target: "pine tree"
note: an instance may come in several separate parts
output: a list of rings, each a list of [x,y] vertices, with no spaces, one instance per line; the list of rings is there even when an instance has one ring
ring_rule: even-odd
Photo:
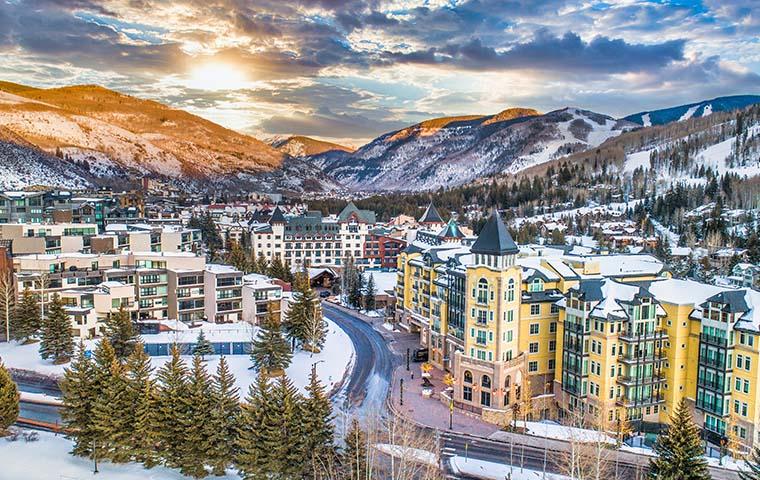
[[[172,468],[182,468],[185,454],[188,448],[185,441],[187,426],[188,414],[190,410],[188,390],[188,370],[180,355],[179,349],[176,345],[172,348],[171,359],[157,371],[158,386],[155,416],[156,431],[159,447],[166,465]]]
[[[132,428],[131,420],[133,406],[130,402],[127,387],[127,381],[125,367],[116,359],[112,360],[108,381],[101,390],[96,392],[92,408],[92,420],[95,437],[95,449],[98,459],[107,459],[116,463],[124,463],[130,459],[130,454],[128,442]]]
[[[287,312],[284,326],[288,337],[311,351],[318,351],[323,344],[326,336],[326,328],[323,324],[320,304],[316,294],[310,284],[308,273],[304,270],[296,275],[294,285],[295,289],[292,301]]]
[[[345,449],[343,453],[343,464],[345,471],[345,478],[352,480],[362,480],[368,478],[367,451],[367,439],[366,434],[362,429],[357,419],[352,419],[350,427],[344,438],[345,445]]]
[[[263,253],[260,251],[256,258],[255,268],[255,272],[261,274],[266,275],[268,271],[268,262]]]
[[[194,356],[187,389],[189,408],[187,414],[185,438],[186,448],[180,469],[183,474],[196,478],[206,477],[208,473],[205,468],[207,457],[207,453],[211,447],[210,440],[214,434],[212,417],[214,404],[212,383],[200,355]]]
[[[249,259],[242,247],[238,242],[231,241],[232,245],[226,257],[226,263],[232,265],[239,270],[245,273],[250,273],[250,264]]]
[[[305,451],[309,456],[308,460],[312,478],[317,477],[321,466],[333,463],[335,453],[334,438],[334,429],[332,423],[332,414],[331,405],[324,388],[317,376],[315,363],[311,370],[309,383],[306,387],[307,395],[303,403],[303,430],[305,434]]]
[[[760,480],[760,448],[755,447],[752,451],[750,455],[745,459],[746,470],[739,471],[739,476],[740,480]]]
[[[349,305],[357,309],[361,307],[363,296],[362,291],[364,286],[363,277],[361,272],[356,271],[354,277],[353,281],[351,282],[350,289],[348,295],[348,299]]]
[[[235,387],[235,380],[229,369],[226,359],[223,355],[219,361],[216,373],[213,379],[213,407],[211,419],[213,425],[211,437],[209,438],[208,463],[212,466],[214,474],[219,476],[224,475],[226,469],[233,460],[234,445],[237,437],[236,426],[240,413],[240,407],[237,387]]]
[[[118,312],[109,316],[105,323],[105,329],[104,336],[108,338],[115,352],[117,358],[122,361],[128,358],[132,353],[139,339],[133,322],[130,317],[130,312],[126,311],[123,304],[121,305]]]
[[[273,389],[274,407],[270,413],[269,420],[279,427],[275,429],[274,444],[268,443],[276,454],[281,479],[301,478],[308,469],[310,453],[306,450],[303,399],[288,377],[281,375],[277,380]]]
[[[0,362],[0,436],[4,435],[9,427],[16,422],[19,412],[19,405],[20,395],[17,386],[13,381],[7,369]]]
[[[41,317],[39,305],[35,296],[28,287],[24,289],[21,299],[16,306],[16,311],[14,317],[14,323],[11,330],[11,334],[12,338],[27,344],[33,341],[32,337],[37,334],[41,326]]]
[[[703,456],[703,449],[699,435],[699,429],[693,421],[685,401],[681,399],[670,418],[670,424],[666,433],[660,435],[654,447],[656,455],[650,462],[649,478],[663,480],[709,480],[711,477],[707,468],[707,463]]]
[[[375,303],[376,289],[373,275],[370,273],[365,289],[364,301],[365,311],[374,311],[376,306]]]
[[[274,313],[270,311],[265,320],[260,327],[259,331],[251,346],[251,359],[257,370],[271,376],[281,374],[290,364],[292,356],[287,340],[283,336],[279,320]]]
[[[42,358],[47,359],[51,358],[55,364],[61,364],[69,361],[74,353],[74,342],[72,333],[71,322],[60,298],[57,294],[54,296],[42,325],[41,334],[42,338],[40,344],[39,351]]]
[[[193,349],[193,355],[199,355],[203,361],[205,359],[205,355],[211,355],[215,354],[213,344],[208,340],[206,338],[203,330],[201,329],[199,332],[195,345]]]
[[[152,378],[152,370],[150,358],[145,352],[142,344],[138,342],[127,361],[127,390],[130,401],[132,418],[131,427],[128,443],[132,455],[135,460],[144,464],[147,468],[151,468],[157,464],[158,456],[156,449],[156,428],[155,415],[157,390],[155,382]]]
[[[63,424],[70,437],[74,440],[74,446],[71,453],[77,456],[87,456],[91,454],[94,435],[92,424],[92,405],[95,397],[94,380],[94,365],[87,355],[84,343],[80,341],[77,353],[69,368],[65,369],[64,377],[60,385],[63,395],[63,407],[60,412]]]
[[[277,424],[267,423],[265,421],[271,413],[272,389],[266,376],[260,372],[255,383],[250,385],[248,395],[242,407],[237,427],[237,441],[235,447],[236,453],[234,461],[243,479],[248,480],[266,479],[274,471],[272,467],[277,463],[276,452],[269,449],[270,438],[275,436]]]

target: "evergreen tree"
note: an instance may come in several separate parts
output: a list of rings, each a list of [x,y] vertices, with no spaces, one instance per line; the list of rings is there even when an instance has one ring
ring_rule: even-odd
[[[365,289],[364,302],[364,307],[366,311],[374,311],[376,307],[375,302],[375,297],[377,293],[376,289],[373,275],[370,273]]]
[[[121,361],[127,359],[132,353],[139,339],[133,322],[130,317],[130,312],[125,309],[123,303],[116,314],[112,314],[106,319],[104,336],[108,338],[115,352],[116,357]]]
[[[14,321],[11,331],[12,338],[27,344],[33,341],[32,337],[37,334],[41,326],[41,319],[40,308],[36,298],[32,292],[28,287],[24,289],[21,299],[16,306],[16,311],[13,317]]]
[[[91,453],[94,436],[92,421],[92,405],[95,397],[94,382],[94,368],[91,360],[87,355],[84,343],[80,341],[76,356],[70,366],[64,370],[64,377],[60,385],[63,395],[63,407],[60,412],[63,424],[70,437],[75,442],[71,453],[77,456],[87,456]]]
[[[317,376],[315,363],[312,367],[308,384],[306,388],[307,394],[303,404],[303,430],[305,434],[305,451],[310,456],[308,460],[310,464],[311,477],[317,477],[321,466],[333,463],[335,453],[334,438],[334,429],[332,423],[332,414],[331,405],[324,388]]]
[[[693,421],[685,401],[681,399],[670,418],[670,424],[666,432],[658,437],[654,449],[657,454],[650,462],[649,478],[663,480],[709,480],[711,477],[707,468],[707,463],[703,455],[704,451],[699,436],[699,429]]]
[[[275,258],[270,263],[267,271],[267,275],[271,277],[279,279],[287,282],[289,278],[289,273],[279,256],[275,256]]]
[[[70,360],[74,352],[74,342],[72,333],[71,322],[67,313],[64,308],[60,297],[56,294],[51,302],[46,316],[43,322],[41,334],[42,337],[39,350],[40,354],[43,359],[47,359],[51,358],[55,364],[59,364],[64,363]]]
[[[156,449],[156,432],[157,426],[155,420],[156,398],[156,385],[152,377],[153,368],[151,367],[150,358],[145,352],[142,344],[138,343],[127,361],[127,390],[130,401],[132,418],[128,441],[131,453],[135,460],[144,464],[147,468],[151,468],[157,464],[158,456]]]
[[[188,416],[190,410],[188,390],[188,370],[180,355],[179,349],[176,345],[172,348],[171,359],[160,368],[157,373],[158,385],[155,416],[156,436],[165,464],[172,468],[182,468],[187,447],[185,439]]]
[[[274,375],[281,374],[285,368],[289,367],[292,356],[287,340],[283,336],[280,323],[275,313],[270,311],[265,320],[260,327],[258,333],[251,346],[251,360],[259,372],[263,372],[268,375]]]
[[[20,395],[16,385],[11,378],[10,374],[1,362],[0,364],[0,436],[3,436],[11,425],[16,422],[19,412],[19,405]]]
[[[236,453],[234,461],[243,479],[248,480],[268,479],[278,461],[275,451],[269,448],[270,438],[274,437],[278,426],[275,422],[264,422],[271,413],[270,404],[272,400],[271,388],[267,376],[259,372],[256,383],[250,385],[248,395],[242,407],[237,427]]]
[[[760,448],[755,447],[752,451],[750,455],[745,459],[746,469],[739,472],[739,476],[740,480],[760,480]]]
[[[303,398],[287,376],[283,375],[277,378],[272,394],[274,400],[273,407],[268,417],[270,421],[269,426],[276,425],[275,436],[269,439],[275,441],[268,444],[276,454],[279,477],[284,479],[301,478],[308,469],[310,453],[306,449],[307,445],[305,441],[306,435],[304,420]]]
[[[345,478],[352,480],[363,480],[368,478],[367,451],[367,439],[366,434],[362,429],[357,419],[353,418],[349,429],[344,437],[345,447],[343,454],[343,465],[345,472]]]
[[[256,257],[255,268],[254,272],[261,274],[266,275],[268,271],[268,267],[269,265],[263,253],[259,252],[258,256]]]
[[[233,460],[234,445],[237,437],[236,426],[240,413],[240,407],[237,387],[235,387],[235,380],[229,369],[226,359],[222,356],[219,362],[216,373],[213,379],[213,408],[211,418],[213,426],[211,435],[209,439],[208,462],[213,467],[213,473],[219,476],[224,475],[226,469]]]
[[[239,270],[245,273],[250,273],[250,266],[249,259],[242,247],[238,242],[231,241],[231,247],[226,257],[226,263],[232,265]]]
[[[187,413],[185,440],[186,449],[180,470],[184,474],[196,478],[202,478],[208,476],[205,467],[207,454],[211,447],[210,441],[213,435],[213,424],[212,417],[214,404],[212,383],[200,355],[194,355],[193,362],[188,384],[188,397],[189,409]]]
[[[212,343],[208,340],[206,338],[203,330],[201,329],[198,335],[195,346],[193,349],[193,355],[199,355],[203,361],[206,355],[214,355],[214,349]]]
[[[361,307],[363,297],[363,293],[362,291],[364,286],[363,277],[361,272],[356,271],[354,278],[351,283],[350,288],[348,295],[348,299],[349,305],[357,309]]]
[[[99,391],[95,392],[92,408],[92,420],[95,437],[95,450],[98,459],[107,459],[116,463],[124,463],[130,459],[129,443],[130,433],[132,429],[132,407],[127,388],[127,380],[125,368],[115,357],[111,363],[109,378],[104,388]]]

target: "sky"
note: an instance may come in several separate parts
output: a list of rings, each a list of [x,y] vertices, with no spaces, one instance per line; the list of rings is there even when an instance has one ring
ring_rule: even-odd
[[[617,116],[732,94],[760,94],[760,2],[756,0],[607,0],[298,0],[0,0],[0,79],[42,87],[97,84],[190,111],[228,127],[263,138],[300,134],[359,146],[375,136],[433,117],[467,114],[492,114],[511,107],[529,107],[545,112],[571,105]]]

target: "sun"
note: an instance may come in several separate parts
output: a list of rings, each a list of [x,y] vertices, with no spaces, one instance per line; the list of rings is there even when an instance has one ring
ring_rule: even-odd
[[[195,67],[190,71],[187,86],[191,88],[214,91],[231,90],[235,90],[247,87],[251,83],[244,73],[233,66],[225,63],[212,62],[201,64]]]

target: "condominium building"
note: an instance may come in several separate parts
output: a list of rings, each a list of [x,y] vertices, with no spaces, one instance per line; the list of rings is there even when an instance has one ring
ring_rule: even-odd
[[[243,277],[242,300],[243,320],[251,324],[260,325],[272,312],[278,319],[281,314],[281,307],[283,296],[283,291],[282,286],[277,284],[273,279],[264,275],[256,274],[248,274]]]
[[[204,288],[206,292],[213,292],[213,296],[207,299],[205,306],[205,314],[208,319],[216,323],[229,323],[243,320],[243,288],[243,273],[230,265],[206,264],[204,272]]]
[[[89,248],[91,238],[97,234],[98,228],[96,224],[78,223],[0,223],[0,239],[11,241],[13,253],[17,255],[30,254],[49,254],[82,252]]]

